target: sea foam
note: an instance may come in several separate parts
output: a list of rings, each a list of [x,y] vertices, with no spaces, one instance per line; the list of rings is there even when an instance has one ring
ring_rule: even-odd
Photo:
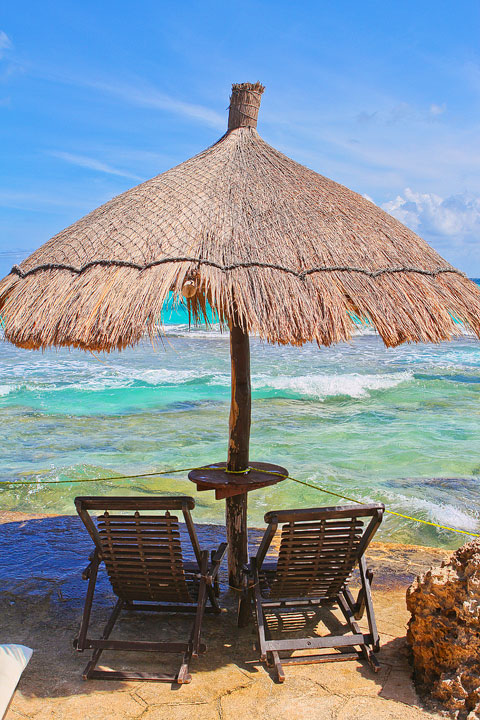
[[[321,374],[297,376],[284,376],[271,377],[264,375],[253,378],[252,384],[255,389],[269,389],[290,391],[303,396],[308,396],[320,400],[333,396],[348,396],[354,398],[366,397],[371,391],[388,389],[413,379],[413,373],[408,371],[396,373],[366,375],[358,373],[332,374]]]
[[[458,528],[467,532],[477,533],[479,530],[479,517],[468,513],[457,505],[420,498],[417,498],[400,494],[392,495],[392,502],[395,506],[395,510],[410,515],[418,515],[423,513],[428,521],[436,523],[443,526]],[[420,485],[421,479],[418,480]]]

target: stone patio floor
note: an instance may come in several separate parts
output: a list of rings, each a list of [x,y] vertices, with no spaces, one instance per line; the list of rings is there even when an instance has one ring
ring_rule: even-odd
[[[224,610],[221,616],[206,615],[202,632],[208,652],[191,663],[192,683],[183,686],[146,682],[82,681],[81,674],[89,653],[77,654],[71,645],[79,623],[86,584],[80,580],[80,572],[86,564],[91,543],[75,518],[30,517],[4,513],[0,520],[0,555],[3,572],[0,590],[0,642],[18,642],[34,648],[34,655],[20,682],[5,720],[81,720],[239,720],[245,718],[268,720],[352,720],[370,718],[413,720],[441,717],[437,710],[425,707],[414,690],[405,639],[408,616],[405,605],[405,589],[416,574],[441,561],[447,553],[436,549],[374,543],[368,554],[369,564],[374,570],[374,603],[381,639],[380,670],[376,675],[365,663],[354,661],[285,667],[286,682],[278,685],[272,673],[256,659],[254,628],[236,629],[236,598],[223,582],[221,600]],[[161,616],[125,614],[117,624],[116,635],[123,638],[183,637],[190,621],[179,615],[162,620]],[[108,656],[105,652],[101,662],[137,670],[170,671],[178,667],[180,658],[171,655],[167,664],[152,654],[122,653]],[[91,632],[99,631],[109,613],[114,598],[104,577],[100,584],[97,610]],[[335,617],[327,610],[327,616],[300,613],[292,621],[313,630],[321,617],[329,629],[336,623]],[[210,548],[221,539],[222,528],[200,526],[200,544]]]

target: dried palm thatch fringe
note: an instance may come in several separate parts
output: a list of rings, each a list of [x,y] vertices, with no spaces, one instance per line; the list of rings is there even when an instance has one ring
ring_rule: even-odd
[[[350,338],[356,329],[350,313],[369,319],[389,347],[408,341],[440,342],[462,332],[458,320],[480,337],[480,289],[435,252],[421,238],[365,198],[291,160],[264,142],[255,129],[263,88],[262,84],[233,85],[227,133],[214,145],[188,161],[120,195],[62,231],[20,264],[0,284],[0,309],[7,339],[21,347],[73,346],[93,350],[110,350],[136,344],[146,332],[153,338],[159,331],[163,304],[172,289],[179,299],[184,281],[194,279],[198,292],[189,302],[193,319],[203,319],[207,300],[225,325],[235,313],[244,329],[272,342],[299,345],[312,340],[324,346]]]

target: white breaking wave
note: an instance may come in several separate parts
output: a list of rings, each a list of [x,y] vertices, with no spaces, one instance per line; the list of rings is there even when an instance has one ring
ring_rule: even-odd
[[[183,384],[183,383],[197,380],[210,375],[207,373],[199,373],[198,370],[173,370],[165,368],[156,368],[143,370],[137,369],[122,369],[117,371],[119,375],[128,380],[133,381],[137,380],[151,385],[166,384]]]
[[[434,521],[442,525],[445,525],[462,529],[466,531],[478,532],[479,528],[478,518],[473,517],[460,509],[461,508],[451,505],[439,505],[432,503],[431,515]]]
[[[75,382],[63,381],[59,378],[56,382],[34,382],[6,385],[0,385],[0,397],[21,389],[29,391],[54,392],[68,390],[91,391],[118,390],[132,387],[140,383],[152,386],[178,385],[203,382],[211,386],[229,387],[231,381],[229,373],[195,370],[176,370],[164,368],[148,369],[120,368],[116,369],[104,369],[100,372]],[[318,374],[295,376],[280,375],[275,377],[263,374],[252,376],[252,389],[259,391],[266,391],[270,390],[283,391],[320,400],[333,396],[348,396],[354,398],[368,397],[370,391],[385,390],[409,381],[414,377],[413,372],[404,371],[396,373],[367,375],[358,373],[332,374]]]
[[[212,377],[211,373],[194,370],[172,370],[164,368],[142,370],[137,368],[115,368],[100,375],[78,382],[66,385],[54,386],[47,389],[54,390],[62,390],[66,388],[76,390],[87,390],[92,391],[101,390],[130,388],[138,382],[153,386],[172,385],[179,385],[191,382],[196,382]]]
[[[410,514],[418,514],[418,511],[423,511],[426,515],[428,520],[445,526],[462,529],[467,532],[477,533],[479,530],[479,518],[466,512],[456,505],[448,504],[402,495],[396,495],[395,500],[398,508],[398,501],[402,502],[402,509],[398,509],[398,512],[404,512]]]
[[[212,324],[207,328],[205,325],[201,326],[190,326],[187,324],[173,324],[162,326],[159,330],[160,336],[166,336],[183,337],[216,339],[221,338],[229,340],[229,334],[228,330],[222,329],[220,324]]]
[[[253,378],[252,384],[255,389],[267,389],[284,390],[311,397],[321,400],[330,396],[348,396],[354,398],[366,397],[370,391],[388,389],[409,381],[414,377],[413,372],[405,371],[400,373],[365,375],[357,373],[332,375],[322,374],[292,377],[286,376],[269,377],[265,375]]]
[[[230,381],[229,375],[215,375],[211,372],[204,372],[196,370],[170,370],[165,368],[141,370],[141,369],[110,368],[73,382],[68,379],[56,378],[49,381],[32,379],[27,382],[5,385],[0,385],[0,397],[21,390],[46,393],[66,391],[79,391],[100,392],[106,390],[117,390],[126,389],[134,386],[138,387],[138,383],[151,386],[180,385],[191,382],[208,382],[213,385],[228,385]]]

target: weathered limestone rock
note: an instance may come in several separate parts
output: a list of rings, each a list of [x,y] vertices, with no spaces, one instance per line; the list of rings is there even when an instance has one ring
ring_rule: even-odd
[[[407,606],[412,615],[409,624],[407,639],[412,649],[416,680],[420,687],[442,703],[459,720],[474,720],[480,717],[480,538],[466,544],[454,553],[449,560],[419,576],[407,590]]]

